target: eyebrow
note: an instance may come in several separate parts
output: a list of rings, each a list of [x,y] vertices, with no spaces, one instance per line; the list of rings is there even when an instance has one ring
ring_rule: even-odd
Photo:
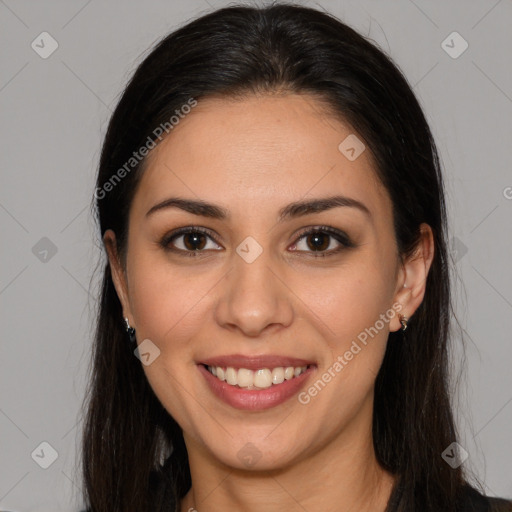
[[[278,222],[282,222],[289,219],[301,217],[310,214],[317,213],[340,207],[349,207],[357,209],[371,217],[370,210],[361,202],[357,200],[346,196],[337,195],[329,197],[307,200],[303,200],[291,203],[279,210]],[[220,220],[225,220],[231,218],[229,210],[217,205],[200,200],[186,199],[174,197],[165,200],[151,207],[146,214],[146,218],[159,211],[170,208],[177,208],[186,211],[195,215]]]

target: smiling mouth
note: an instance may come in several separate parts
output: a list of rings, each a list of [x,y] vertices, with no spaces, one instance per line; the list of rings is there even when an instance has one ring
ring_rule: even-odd
[[[253,370],[245,368],[240,368],[203,365],[208,371],[220,381],[225,382],[231,386],[239,388],[251,390],[266,389],[281,384],[286,381],[294,379],[304,373],[311,365],[293,367],[293,366],[284,367],[264,368]]]

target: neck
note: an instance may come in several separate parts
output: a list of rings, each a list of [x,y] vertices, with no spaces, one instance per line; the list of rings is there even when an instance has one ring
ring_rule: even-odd
[[[371,424],[364,435],[360,435],[362,425],[352,425],[350,429],[358,430],[357,434],[345,431],[313,455],[278,469],[267,471],[252,471],[236,469],[222,465],[214,458],[206,457],[204,452],[192,442],[187,442],[192,482],[192,487],[181,502],[181,512],[217,512],[221,510],[240,510],[246,512],[271,512],[317,510],[344,512],[385,512],[395,479],[379,465],[376,459],[371,434]]]

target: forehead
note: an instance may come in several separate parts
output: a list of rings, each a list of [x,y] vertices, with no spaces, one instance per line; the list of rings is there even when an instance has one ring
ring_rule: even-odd
[[[359,136],[346,122],[329,114],[322,104],[312,96],[292,94],[284,96],[249,96],[243,99],[209,98],[199,101],[197,105],[150,154],[134,202],[134,208],[150,206],[169,195],[181,195],[218,203],[230,209],[248,212],[248,206],[263,206],[267,209],[278,209],[287,201],[297,201],[308,196],[319,197],[340,193],[365,202],[370,208],[381,214],[390,209],[389,198],[375,171],[372,157]]]

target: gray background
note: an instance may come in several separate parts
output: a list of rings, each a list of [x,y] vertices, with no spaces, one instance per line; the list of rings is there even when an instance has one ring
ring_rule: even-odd
[[[100,256],[100,243],[89,209],[101,142],[110,115],[124,84],[145,52],[157,39],[191,18],[229,3],[211,0],[132,2],[0,0],[0,23],[2,64],[0,77],[1,143],[0,223],[2,238],[0,269],[1,330],[0,473],[0,508],[18,511],[71,511],[80,507],[80,480],[76,468],[81,427],[80,414],[89,356],[97,280],[93,273]],[[467,371],[460,384],[459,416],[461,443],[470,456],[464,464],[485,481],[488,494],[512,497],[512,446],[510,439],[512,412],[511,332],[512,328],[512,187],[512,124],[512,4],[508,0],[369,1],[326,1],[301,3],[325,8],[377,42],[403,69],[426,111],[444,164],[450,213],[452,246],[458,277],[456,292],[460,323],[466,330]],[[60,46],[47,60],[40,57],[30,45],[45,30]],[[441,44],[455,30],[470,44],[458,58],[451,58]],[[52,455],[38,446],[46,440],[59,454],[49,469],[42,469],[31,456],[40,461]],[[462,40],[446,40],[452,52],[460,52]],[[463,359],[459,348],[453,364],[457,368]]]

